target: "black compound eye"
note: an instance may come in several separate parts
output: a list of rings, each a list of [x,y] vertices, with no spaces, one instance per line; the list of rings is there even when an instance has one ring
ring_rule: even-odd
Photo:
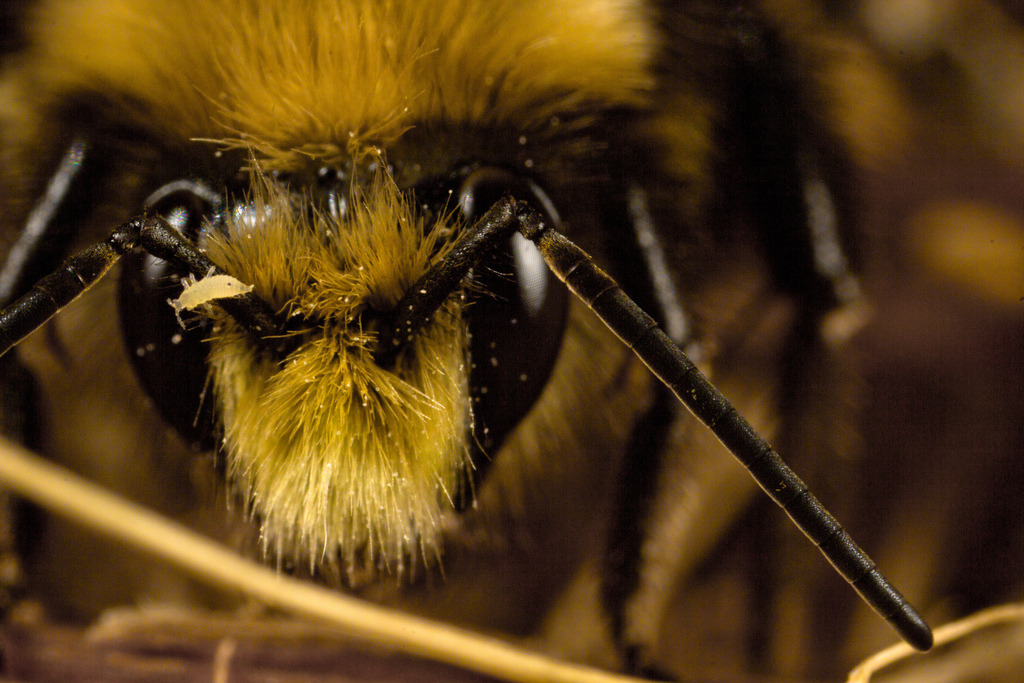
[[[206,326],[194,322],[186,329],[181,328],[168,301],[181,295],[180,279],[188,273],[148,254],[132,253],[122,258],[119,291],[121,327],[127,351],[139,380],[163,418],[191,443],[203,448],[213,447],[212,406],[208,396],[204,401],[207,372]],[[161,216],[186,237],[196,241],[206,220],[216,216],[222,205],[222,198],[198,181],[176,181],[160,188],[147,199],[145,209],[148,214]]]
[[[147,214],[161,216],[180,232],[193,240],[197,239],[205,221],[214,217],[219,213],[223,204],[223,197],[215,192],[199,181],[193,180],[179,180],[164,185],[150,195],[144,202],[144,209]]]
[[[486,453],[491,454],[533,406],[547,382],[563,340],[568,308],[569,292],[551,273],[535,246],[517,233],[512,236],[507,248],[490,256],[473,269],[474,295],[467,313],[471,338],[471,391],[474,408],[476,439]],[[495,202],[507,195],[529,202],[557,228],[561,227],[556,210],[544,191],[532,181],[500,169],[484,168],[469,172],[461,185],[458,197],[463,215],[470,220],[478,218]],[[479,473],[487,465],[485,458],[476,464]]]

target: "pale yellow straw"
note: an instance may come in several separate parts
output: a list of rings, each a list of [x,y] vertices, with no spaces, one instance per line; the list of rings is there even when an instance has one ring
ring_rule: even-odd
[[[284,575],[245,559],[226,548],[159,515],[96,486],[6,440],[0,439],[0,485],[60,515],[163,559],[216,586],[245,594],[270,606],[332,624],[356,640],[516,682],[538,681],[585,683],[636,683],[638,679],[574,665],[521,649],[494,638],[482,636],[444,624],[386,609]]]

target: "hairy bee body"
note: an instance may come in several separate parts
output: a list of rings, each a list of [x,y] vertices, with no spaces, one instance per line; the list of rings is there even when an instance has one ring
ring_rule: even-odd
[[[575,301],[507,358],[471,345],[519,335],[515,316],[496,332],[473,327],[492,304],[481,283],[450,299],[390,369],[374,361],[374,345],[385,314],[467,224],[464,186],[515,176],[512,188],[539,187],[535,200],[688,346],[756,427],[808,463],[852,447],[841,354],[822,331],[859,299],[846,255],[856,238],[845,184],[850,162],[884,146],[881,120],[833,84],[850,68],[846,44],[822,39],[800,3],[640,2],[252,0],[51,0],[28,11],[27,46],[8,58],[0,83],[0,239],[14,255],[68,147],[80,144],[84,157],[42,223],[45,235],[11,269],[8,302],[56,261],[144,209],[158,212],[177,191],[208,204],[194,238],[220,268],[249,286],[284,319],[283,351],[259,342],[213,305],[185,323],[202,328],[205,380],[187,396],[171,370],[141,380],[154,347],[121,343],[150,321],[124,301],[153,263],[123,265],[120,283],[105,279],[19,346],[8,373],[25,398],[7,409],[27,417],[15,435],[48,456],[266,561],[404,609],[515,636],[533,636],[549,649],[585,662],[673,670],[722,664],[708,652],[700,601],[681,599],[683,587],[748,507],[756,487],[717,441],[690,417],[663,411],[652,378],[626,348]],[[23,544],[28,587],[57,615],[86,620],[112,605],[144,599],[218,602],[186,582],[144,562],[110,561],[122,555],[49,520]],[[793,672],[831,665],[839,645],[816,640],[817,605],[798,604],[808,615],[791,662],[768,651],[759,629],[778,615],[757,613],[726,638],[735,649],[755,641],[754,664]],[[185,404],[194,424],[212,411],[214,447],[172,428],[166,403]],[[511,384],[480,385],[476,365],[513,366]],[[534,373],[546,378],[526,406],[509,407]],[[770,610],[760,599],[739,600],[735,614]],[[518,411],[506,430],[488,407],[498,393],[497,411]],[[548,353],[551,368],[526,364]]]

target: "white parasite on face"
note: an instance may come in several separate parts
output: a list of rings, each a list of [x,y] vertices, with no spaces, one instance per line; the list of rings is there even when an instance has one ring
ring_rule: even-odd
[[[168,299],[168,303],[174,310],[180,324],[184,327],[180,315],[182,311],[195,309],[216,300],[237,297],[252,291],[253,286],[245,284],[232,276],[210,272],[207,276],[199,279],[189,277],[182,281],[184,286],[181,295],[176,299]]]
[[[445,304],[389,370],[373,361],[376,338],[374,312],[390,311],[401,296],[445,252],[437,237],[448,230],[439,224],[426,233],[422,219],[416,219],[389,177],[379,176],[351,202],[352,209],[343,220],[299,210],[296,198],[257,177],[253,202],[227,219],[224,234],[211,237],[206,251],[225,271],[254,286],[254,292],[296,324],[296,348],[281,360],[255,347],[246,333],[228,317],[217,317],[209,355],[210,377],[221,422],[228,477],[259,522],[265,547],[280,557],[341,564],[352,581],[357,567],[401,572],[419,557],[428,564],[439,554],[439,526],[469,466],[467,443],[471,427],[465,328],[457,301]]]

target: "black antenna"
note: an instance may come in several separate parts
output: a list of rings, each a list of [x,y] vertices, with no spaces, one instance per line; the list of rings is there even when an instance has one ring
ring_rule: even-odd
[[[0,357],[92,285],[123,255],[137,248],[143,249],[155,256],[182,266],[198,278],[222,272],[194,245],[160,217],[136,217],[119,226],[109,238],[84,249],[62,261],[55,271],[41,280],[20,298],[0,311]],[[264,338],[278,333],[279,328],[268,305],[250,293],[236,298],[216,300],[218,304],[256,337]]]
[[[763,437],[759,435],[728,400],[660,328],[655,321],[632,301],[610,276],[593,263],[589,255],[551,227],[526,203],[507,198],[496,203],[454,246],[448,257],[415,283],[397,305],[391,325],[382,327],[377,361],[389,367],[413,333],[428,320],[479,259],[516,230],[535,243],[552,271],[630,348],[697,418],[701,420],[748,470],[762,488],[783,509],[870,606],[894,627],[901,637],[917,649],[926,650],[933,646],[933,633],[918,613],[880,573],[874,564]]]

